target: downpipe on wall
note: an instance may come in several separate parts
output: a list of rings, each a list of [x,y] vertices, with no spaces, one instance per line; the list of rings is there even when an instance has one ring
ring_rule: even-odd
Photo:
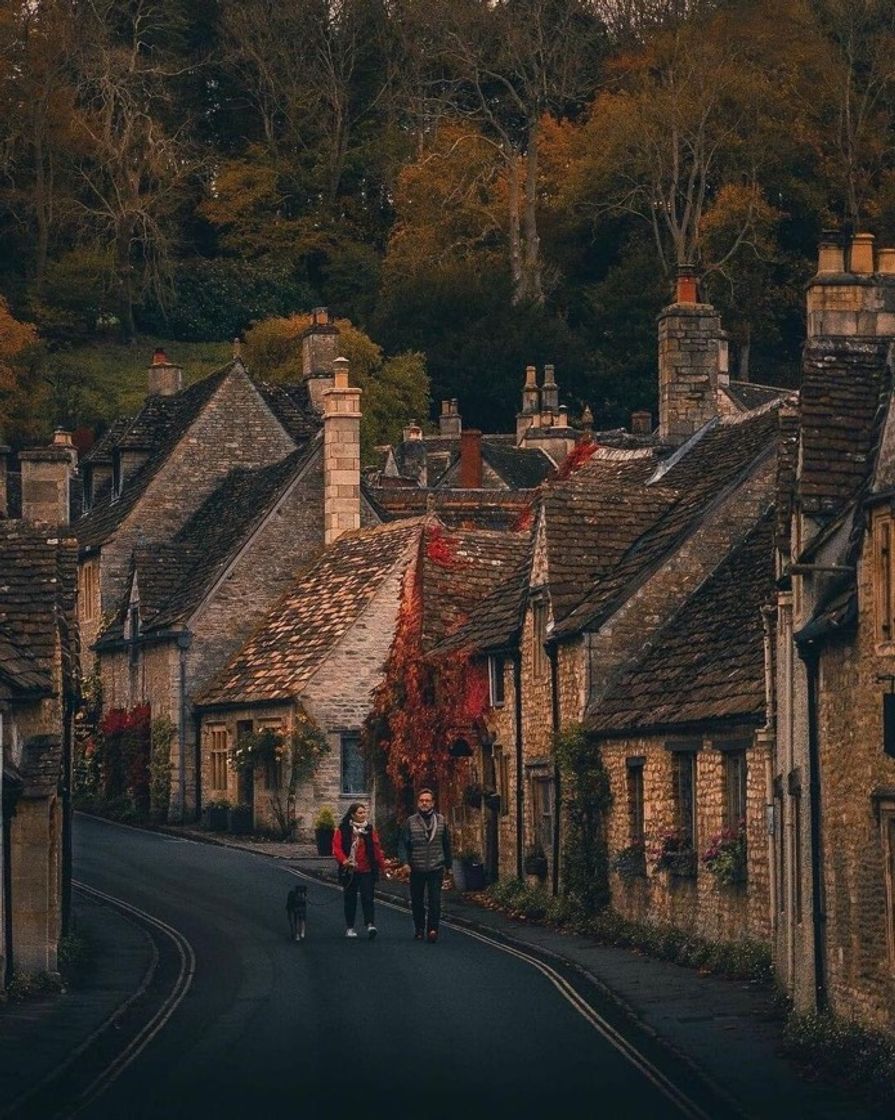
[[[812,642],[799,646],[799,654],[805,665],[807,678],[808,752],[810,810],[809,821],[812,904],[812,921],[815,997],[816,1008],[819,1012],[827,1009],[825,908],[823,902],[821,815],[821,786],[820,781],[818,695],[820,664],[820,653]]]

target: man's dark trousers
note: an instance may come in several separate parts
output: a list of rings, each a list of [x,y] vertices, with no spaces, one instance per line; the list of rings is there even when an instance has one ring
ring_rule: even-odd
[[[444,872],[443,868],[430,871],[421,871],[411,870],[410,879],[410,888],[411,902],[414,924],[417,931],[433,930],[437,932],[439,928],[441,904],[441,895]],[[427,921],[425,896],[427,892],[428,898],[428,921]]]

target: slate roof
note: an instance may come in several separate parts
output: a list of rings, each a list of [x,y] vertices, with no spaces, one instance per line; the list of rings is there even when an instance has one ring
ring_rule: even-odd
[[[379,516],[385,521],[422,516],[431,511],[450,528],[479,528],[500,531],[512,531],[528,510],[536,496],[536,491],[527,490],[430,490],[414,487],[364,486],[364,493]]]
[[[762,385],[756,383],[736,380],[732,380],[722,389],[741,411],[747,412],[767,404],[779,398],[788,394],[790,390],[778,387]]]
[[[17,642],[7,627],[0,625],[0,698],[7,699],[25,696],[36,696],[47,695],[52,692],[52,681],[48,671],[40,668],[36,660],[27,648]]]
[[[149,483],[221,384],[235,368],[245,369],[239,359],[235,359],[216,372],[171,396],[149,396],[139,414],[128,422],[115,424],[91,451],[87,461],[108,461],[115,446],[148,450],[149,457],[125,484],[117,501],[98,501],[74,526],[81,547],[94,547],[102,544],[124,520],[142,495]],[[306,386],[272,386],[252,378],[254,385],[285,429],[297,443],[303,444],[319,429],[320,423],[309,402]]]
[[[311,448],[299,449],[275,464],[255,469],[235,468],[166,544],[135,550],[134,561],[139,591],[141,622],[144,633],[173,626],[184,621],[201,603],[230,560],[264,518],[316,450],[313,444]],[[102,641],[118,639],[123,635],[124,602],[117,621],[104,633]]]
[[[16,680],[22,689],[51,689],[58,634],[65,646],[62,670],[65,685],[69,685],[76,661],[74,618],[77,560],[75,540],[48,534],[46,527],[42,529],[19,520],[0,522],[0,657],[9,681]]]
[[[505,589],[507,579],[525,563],[530,553],[530,532],[512,533],[478,530],[451,531],[432,521],[426,528],[426,538],[423,556],[423,646],[427,651],[437,647],[451,636],[476,623],[483,603],[496,593]],[[502,609],[512,610],[512,603]],[[475,645],[470,637],[469,646]]]
[[[751,470],[756,462],[775,448],[779,437],[779,408],[768,408],[754,414],[728,421],[721,421],[703,430],[698,439],[683,447],[660,466],[650,480],[643,484],[648,491],[660,486],[667,504],[657,517],[588,591],[581,587],[584,593],[575,607],[557,621],[552,634],[556,637],[570,636],[586,628],[599,626],[617,607],[689,534],[713,502]],[[624,500],[635,501],[633,488]]]
[[[511,490],[536,488],[555,468],[553,461],[539,448],[517,448],[513,434],[482,435],[481,444],[482,458]],[[435,487],[459,460],[461,440],[458,436],[442,436],[438,435],[403,441],[396,445],[393,452],[399,475],[419,483],[425,466],[428,486]]]
[[[800,399],[801,467],[799,490],[800,504],[805,512],[823,517],[833,516],[849,501],[870,475],[882,412],[882,404],[890,382],[887,360],[891,344],[889,339],[810,339],[805,351]]]
[[[396,565],[409,563],[419,539],[421,522],[407,521],[361,530],[341,537],[301,574],[286,595],[276,604],[252,638],[234,656],[198,701],[201,706],[240,703],[287,701],[299,696],[326,656],[354,624]]]
[[[486,437],[482,442],[482,454],[484,462],[490,466],[511,489],[525,490],[537,487],[555,470],[555,464],[541,449],[510,447]]]
[[[765,715],[764,637],[760,608],[774,596],[773,514],[770,510],[741,544],[734,548],[704,583],[651,642],[646,652],[623,671],[588,718],[588,724],[600,733],[609,735],[732,721],[762,722]]]

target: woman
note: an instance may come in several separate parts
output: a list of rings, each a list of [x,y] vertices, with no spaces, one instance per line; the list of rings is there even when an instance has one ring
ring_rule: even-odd
[[[377,932],[374,922],[374,883],[385,869],[385,862],[378,837],[369,820],[366,806],[355,802],[348,809],[333,837],[333,853],[339,865],[339,877],[344,889],[344,905],[346,924],[346,937],[352,938],[357,936],[354,927],[359,893],[369,940],[375,938]]]

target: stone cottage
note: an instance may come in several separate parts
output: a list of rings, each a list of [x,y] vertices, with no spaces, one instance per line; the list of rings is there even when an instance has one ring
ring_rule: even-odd
[[[875,250],[872,235],[858,233],[850,243],[832,235],[821,245],[817,273],[807,289],[808,332],[798,413],[793,416],[798,448],[781,483],[775,640],[768,666],[776,685],[776,737],[773,762],[773,943],[778,973],[799,1010],[829,1009],[867,1025],[895,1032],[895,768],[892,499],[895,482],[895,434],[891,392],[895,328],[895,249]]]
[[[69,479],[72,463],[71,452],[57,445],[20,453],[22,518],[0,520],[0,570],[3,574],[0,590],[0,747],[2,751],[0,825],[0,991],[13,973],[56,972],[59,940],[68,923],[71,882],[71,826],[70,775],[74,712],[78,702],[78,634],[76,612],[77,546],[68,528]],[[3,505],[6,499],[6,447],[0,461]]]

